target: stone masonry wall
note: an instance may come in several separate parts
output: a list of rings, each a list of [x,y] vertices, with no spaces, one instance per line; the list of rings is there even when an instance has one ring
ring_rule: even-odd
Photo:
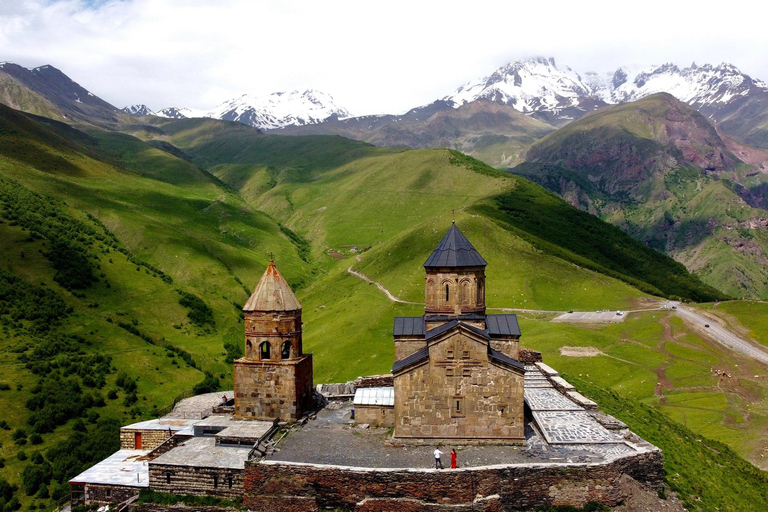
[[[446,339],[434,342],[430,347],[430,354],[427,363],[405,371],[394,378],[395,406],[395,437],[399,439],[409,438],[430,439],[470,439],[497,442],[523,441],[524,435],[524,376],[510,369],[491,363],[488,359],[486,343],[470,338],[464,331],[456,330]]]
[[[368,470],[319,465],[279,463],[247,463],[244,478],[244,505],[250,509],[265,512],[295,512],[314,511],[325,508],[340,508],[364,512],[383,510],[529,510],[548,506],[569,505],[581,507],[592,500],[612,507],[624,500],[619,483],[621,476],[626,473],[650,490],[663,489],[663,459],[660,450],[618,459],[606,464],[534,465],[500,466],[440,471],[430,470]]]
[[[227,499],[237,499],[243,495],[243,470],[235,469],[179,466],[151,463],[149,467],[149,487],[155,491],[180,495],[215,496]]]
[[[120,503],[130,498],[139,494],[140,488],[134,487],[115,485],[85,484],[85,505],[96,504]]]
[[[288,421],[298,419],[308,408],[312,395],[312,359],[311,354],[298,359],[279,361],[251,361],[240,359],[234,362],[235,408],[236,418],[267,420],[277,418]]]
[[[394,426],[394,409],[392,406],[370,405],[355,405],[355,420],[356,424],[367,424],[373,427],[385,427],[389,428]]]
[[[172,432],[168,430],[148,429],[131,429],[121,428],[120,433],[120,439],[121,449],[135,449],[152,450],[156,448],[161,444],[171,437]],[[136,447],[136,433],[141,433],[141,447]]]

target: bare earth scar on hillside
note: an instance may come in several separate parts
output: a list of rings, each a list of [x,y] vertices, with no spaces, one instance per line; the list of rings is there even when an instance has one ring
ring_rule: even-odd
[[[594,347],[569,347],[565,346],[560,348],[560,355],[568,357],[593,357],[604,354],[600,350]]]

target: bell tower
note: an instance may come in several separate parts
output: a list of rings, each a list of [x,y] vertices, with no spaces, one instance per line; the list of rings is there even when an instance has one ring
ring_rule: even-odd
[[[454,223],[424,264],[426,273],[425,282],[425,318],[428,330],[454,318],[460,318],[485,329],[485,269],[487,263]]]
[[[244,357],[234,362],[235,405],[235,417],[242,419],[270,420],[276,418],[293,422],[311,407],[313,377],[311,353],[304,355],[302,345],[302,306],[272,260],[271,260],[267,269],[243,309],[245,318],[245,344]]]

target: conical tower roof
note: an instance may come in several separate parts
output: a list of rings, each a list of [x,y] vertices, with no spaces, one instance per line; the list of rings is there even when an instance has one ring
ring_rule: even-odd
[[[424,264],[424,268],[447,268],[470,267],[486,267],[487,263],[458,228],[454,222],[449,230]]]
[[[244,312],[255,311],[291,311],[300,310],[302,306],[286,281],[277,269],[273,261],[270,261],[269,265],[255,289],[243,309]]]

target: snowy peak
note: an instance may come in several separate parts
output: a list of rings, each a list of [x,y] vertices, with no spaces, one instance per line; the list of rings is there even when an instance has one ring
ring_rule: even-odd
[[[195,117],[205,117],[238,122],[261,129],[277,129],[289,126],[298,126],[320,123],[327,120],[349,117],[348,111],[336,105],[332,97],[322,92],[310,89],[304,91],[276,92],[266,96],[243,95],[238,98],[225,102],[213,109],[206,111],[172,107],[161,110],[155,115],[177,119]]]
[[[540,111],[554,111],[564,108],[577,106],[582,98],[590,96],[592,91],[590,85],[577,73],[567,66],[560,70],[552,58],[536,58],[520,61],[513,61],[497,70],[489,76],[471,82],[457,89],[453,94],[443,98],[457,107],[478,99],[485,99],[507,104],[524,113],[530,113]]]
[[[121,109],[121,111],[131,115],[137,116],[158,115],[150,109],[144,104],[138,104],[136,105],[127,106]]]
[[[601,105],[631,102],[659,92],[666,92],[708,114],[712,114],[733,101],[751,94],[768,92],[768,86],[762,81],[753,79],[731,64],[724,63],[717,66],[693,64],[683,69],[671,63],[641,68],[622,67],[612,73],[602,74],[587,72],[582,76],[568,67],[559,68],[553,59],[536,58],[520,61],[514,61],[498,69],[490,75],[466,84],[443,99],[456,107],[481,98],[506,104],[526,114],[550,113],[565,119],[573,107],[581,111]]]
[[[766,84],[742,73],[737,67],[725,63],[715,66],[707,64],[699,66],[694,63],[689,67],[680,69],[672,63],[659,66],[653,66],[643,69],[635,69],[621,68],[615,72],[612,82],[595,92],[608,103],[620,103],[632,101],[660,92],[666,92],[699,109],[708,106],[724,105],[736,98],[758,90],[766,90]]]

